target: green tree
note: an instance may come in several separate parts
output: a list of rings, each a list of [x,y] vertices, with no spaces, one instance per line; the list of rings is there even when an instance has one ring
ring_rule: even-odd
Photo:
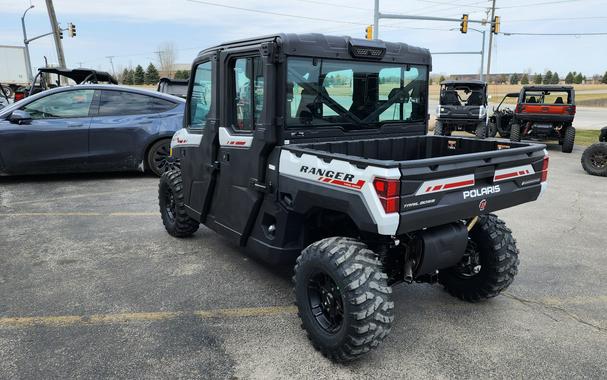
[[[549,69],[545,74],[543,80],[543,84],[551,84],[552,82],[552,73]]]
[[[534,84],[542,84],[543,80],[542,75],[540,74],[536,74],[534,77]]]
[[[147,68],[145,74],[145,83],[148,84],[156,84],[159,80],[159,75],[158,71],[155,66],[151,63],[150,63]]]
[[[524,85],[528,85],[529,83],[529,81],[528,74],[523,74],[522,78],[521,79],[521,84]]]
[[[127,84],[131,84],[133,83],[128,83],[129,75],[129,71],[126,67],[123,71],[121,79],[122,79],[121,82],[123,84],[129,85]]]
[[[554,72],[554,74],[552,76],[551,84],[559,84],[560,80],[559,76],[557,72]]]
[[[133,85],[134,83],[134,73],[133,69],[129,69],[125,74],[123,81],[125,85]]]
[[[578,84],[582,84],[584,80],[584,77],[581,72],[580,73],[576,73],[578,74],[574,77],[573,83]]]
[[[566,75],[565,79],[565,83],[567,84],[571,84],[574,83],[574,74],[571,72],[570,72]]]
[[[190,74],[189,70],[177,70],[174,75],[174,79],[180,79],[185,80],[189,79]],[[344,83],[344,78],[341,78],[339,74],[333,77],[332,76],[331,84],[335,85],[339,85]]]
[[[601,80],[601,83],[606,84],[607,84],[607,71],[606,71]]]
[[[510,76],[510,83],[511,85],[515,85],[518,84],[519,81],[519,77],[517,73],[515,73]]]
[[[145,80],[145,73],[141,65],[137,65],[134,72],[134,84],[136,85],[140,85],[144,84]]]
[[[442,75],[441,75],[439,79],[439,83],[441,83],[447,79]],[[606,73],[604,79],[607,78],[607,71]],[[605,83],[607,83],[606,81]]]

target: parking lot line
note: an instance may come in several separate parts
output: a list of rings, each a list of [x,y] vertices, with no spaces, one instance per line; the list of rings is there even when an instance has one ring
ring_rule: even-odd
[[[116,216],[120,217],[127,216],[158,216],[160,212],[107,212],[103,213],[99,212],[20,212],[16,213],[0,213],[0,217],[31,217],[33,216],[50,217],[77,216],[83,216],[87,217],[94,216],[110,216],[114,217]]]
[[[113,324],[125,323],[143,321],[159,321],[173,319],[182,316],[195,316],[202,319],[206,319],[222,317],[250,317],[269,316],[283,314],[292,314],[296,312],[296,306],[271,306],[269,307],[237,308],[200,310],[192,312],[139,312],[131,313],[99,314],[84,316],[71,315],[61,316],[16,317],[6,317],[0,318],[0,328],[5,327],[57,326],[84,325]]]

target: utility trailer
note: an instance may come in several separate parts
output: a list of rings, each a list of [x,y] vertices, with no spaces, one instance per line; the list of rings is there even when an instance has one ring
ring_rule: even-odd
[[[312,34],[283,34],[227,43],[201,52],[192,65],[184,127],[172,137],[172,155],[181,162],[181,169],[164,173],[159,182],[159,203],[162,221],[168,233],[178,238],[193,235],[201,223],[272,265],[283,263],[295,264],[294,275],[296,302],[302,324],[315,348],[334,361],[351,361],[378,345],[388,335],[395,317],[391,286],[405,282],[440,282],[452,295],[472,303],[496,296],[510,285],[517,272],[519,251],[508,227],[492,212],[536,200],[546,188],[548,158],[544,145],[443,136],[428,136],[428,74],[431,69],[430,51],[405,44]]]
[[[29,81],[27,62],[25,52],[25,48],[21,46],[12,46],[0,45],[0,82],[7,98],[12,98],[16,90],[20,87],[26,85]]]

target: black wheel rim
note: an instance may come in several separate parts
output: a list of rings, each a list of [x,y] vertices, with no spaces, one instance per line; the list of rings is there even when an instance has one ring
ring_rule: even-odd
[[[308,296],[310,308],[315,320],[322,329],[327,333],[334,334],[340,330],[343,324],[344,318],[343,299],[339,288],[331,277],[325,273],[317,273],[310,278],[308,282]]]
[[[162,173],[179,168],[179,160],[174,157],[170,155],[170,145],[169,142],[159,145],[153,153],[152,162],[157,173]]]
[[[590,156],[590,161],[593,167],[597,168],[598,169],[602,169],[606,167],[607,165],[607,154],[605,153],[600,152],[596,152]]]
[[[480,256],[480,252],[477,244],[473,240],[469,239],[467,244],[466,250],[462,259],[455,268],[455,271],[459,278],[467,279],[471,278],[479,274],[482,268],[481,263]]]
[[[174,194],[170,188],[167,188],[167,189],[165,193],[165,213],[167,217],[171,223],[174,223],[176,216],[176,207]]]

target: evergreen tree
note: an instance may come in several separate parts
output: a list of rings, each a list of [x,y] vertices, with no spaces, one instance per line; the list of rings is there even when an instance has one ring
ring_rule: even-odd
[[[606,71],[601,80],[601,83],[606,84],[607,84],[607,71]]]
[[[529,81],[528,74],[524,74],[521,79],[521,84],[524,85],[528,85],[529,83]]]
[[[566,75],[565,79],[565,83],[567,84],[571,84],[574,83],[574,74],[571,72],[570,72]]]
[[[557,72],[554,72],[554,74],[552,76],[551,84],[559,84],[560,80],[559,76]]]
[[[578,84],[582,84],[584,80],[584,78],[581,72],[574,77],[573,83]]]
[[[135,84],[134,83],[134,73],[133,69],[129,69],[124,79],[124,84],[131,85]]]
[[[123,71],[121,79],[121,83],[127,85],[131,83],[128,83],[129,71],[126,67]]]
[[[540,74],[536,74],[534,77],[534,84],[542,84],[543,80],[542,75]]]
[[[552,82],[552,73],[549,69],[545,74],[543,80],[543,84],[551,84]]]
[[[145,83],[148,84],[156,84],[159,80],[159,74],[155,66],[151,63],[150,63],[147,68],[146,72],[145,73]]]
[[[519,78],[518,74],[515,73],[510,76],[510,84],[512,85],[514,85],[518,84],[519,80]]]
[[[144,84],[145,80],[145,73],[141,65],[137,65],[134,72],[134,84],[136,85],[140,85]]]

